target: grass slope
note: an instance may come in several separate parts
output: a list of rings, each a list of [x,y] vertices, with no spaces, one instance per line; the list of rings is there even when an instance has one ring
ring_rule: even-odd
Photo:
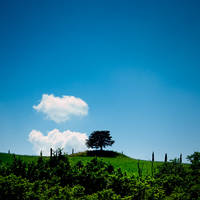
[[[127,173],[129,175],[135,174],[136,176],[138,173],[138,161],[139,161],[143,176],[144,175],[151,175],[151,169],[152,163],[151,161],[137,160],[124,155],[116,152],[113,153],[115,154],[111,156],[113,157],[109,157],[109,155],[105,156],[97,156],[101,159],[106,162],[111,164],[112,165],[117,169],[117,168],[121,168],[122,171]],[[91,155],[86,152],[83,152],[75,154],[69,156],[69,159],[72,165],[76,164],[79,161],[83,161],[81,162],[85,163],[93,159],[95,155]],[[13,154],[4,153],[0,153],[0,163],[5,162],[3,163],[8,163],[12,162],[13,158]],[[38,157],[38,156],[18,155],[15,156],[18,157],[22,159],[23,161],[28,162],[37,161]],[[163,162],[154,162],[154,168],[156,169],[157,166]],[[44,157],[47,159],[48,159],[48,157]]]
[[[0,153],[0,163],[2,162],[11,163],[13,159],[14,154],[2,153]],[[26,162],[30,162],[35,161],[33,162],[37,161],[38,157],[38,156],[22,155],[15,155],[16,157],[21,159]]]
[[[134,159],[122,154],[115,152],[115,156],[110,157],[108,156],[104,156],[98,157],[102,160],[113,165],[117,170],[117,168],[121,168],[122,171],[128,173],[126,174],[131,175],[133,174],[138,175],[138,160],[140,165],[140,166],[142,169],[142,174],[145,175],[150,175],[152,174],[151,170],[152,166],[152,162],[150,161],[140,160]],[[82,152],[70,156],[70,160],[72,164],[74,164],[79,161],[81,161],[84,163],[93,159],[95,157],[93,156],[88,156],[86,152]],[[158,165],[159,165],[163,162],[154,162],[154,169],[156,169]]]

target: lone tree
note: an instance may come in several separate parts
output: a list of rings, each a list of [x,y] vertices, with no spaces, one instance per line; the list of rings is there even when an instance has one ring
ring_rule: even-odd
[[[114,141],[110,135],[110,131],[105,130],[103,131],[96,131],[92,132],[90,136],[88,137],[90,138],[86,140],[86,144],[88,148],[92,148],[93,150],[93,148],[98,149],[99,147],[101,151],[107,146],[112,146],[112,143],[113,145],[115,141]]]

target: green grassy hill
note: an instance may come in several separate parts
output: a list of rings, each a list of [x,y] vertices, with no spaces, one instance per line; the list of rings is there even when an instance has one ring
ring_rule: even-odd
[[[12,162],[13,158],[13,155],[15,154],[1,153],[0,154],[0,163],[4,162],[8,163]],[[16,157],[21,159],[26,162],[28,162],[37,161],[38,157],[38,156],[23,155],[15,155]]]
[[[151,175],[151,170],[152,162],[150,161],[138,160],[134,159],[122,154],[116,152],[112,152],[115,154],[110,157],[109,155],[105,156],[97,156],[101,159],[106,162],[111,164],[112,165],[116,168],[121,168],[122,171],[127,173],[129,175],[136,174],[137,176],[138,172],[138,161],[142,170],[143,175]],[[82,152],[80,153],[74,154],[69,156],[69,159],[72,165],[73,165],[79,161],[81,161],[84,163],[85,163],[93,159],[95,155],[91,155],[86,152]],[[0,163],[8,163],[12,162],[13,158],[13,154],[4,153],[0,153]],[[37,161],[38,157],[38,156],[18,155],[15,156],[18,157],[22,159],[23,161],[28,162]],[[154,168],[156,169],[157,166],[163,162],[154,162]],[[43,158],[47,159],[50,157],[45,157]]]

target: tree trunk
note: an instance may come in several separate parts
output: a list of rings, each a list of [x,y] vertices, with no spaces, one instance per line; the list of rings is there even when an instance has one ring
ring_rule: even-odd
[[[103,149],[101,145],[100,149],[102,152]]]

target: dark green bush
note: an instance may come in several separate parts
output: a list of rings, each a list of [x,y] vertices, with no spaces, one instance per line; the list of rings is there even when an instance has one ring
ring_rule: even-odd
[[[115,199],[130,200],[174,200],[196,200],[200,199],[200,158],[199,160],[200,154],[195,153],[187,158],[193,163],[190,165],[183,164],[177,159],[162,164],[154,175],[154,177],[134,176],[128,176],[119,169],[114,169],[111,165],[106,163],[99,159],[95,158],[85,164],[78,162],[75,166],[71,166],[67,155],[64,155],[59,151],[47,160],[42,157],[39,157],[37,162],[27,163],[15,157],[14,158],[12,164],[7,164],[1,163],[0,168],[0,200],[9,200],[13,199],[28,200],[52,200],[56,199],[69,200],[90,200],[97,199],[111,200]]]

